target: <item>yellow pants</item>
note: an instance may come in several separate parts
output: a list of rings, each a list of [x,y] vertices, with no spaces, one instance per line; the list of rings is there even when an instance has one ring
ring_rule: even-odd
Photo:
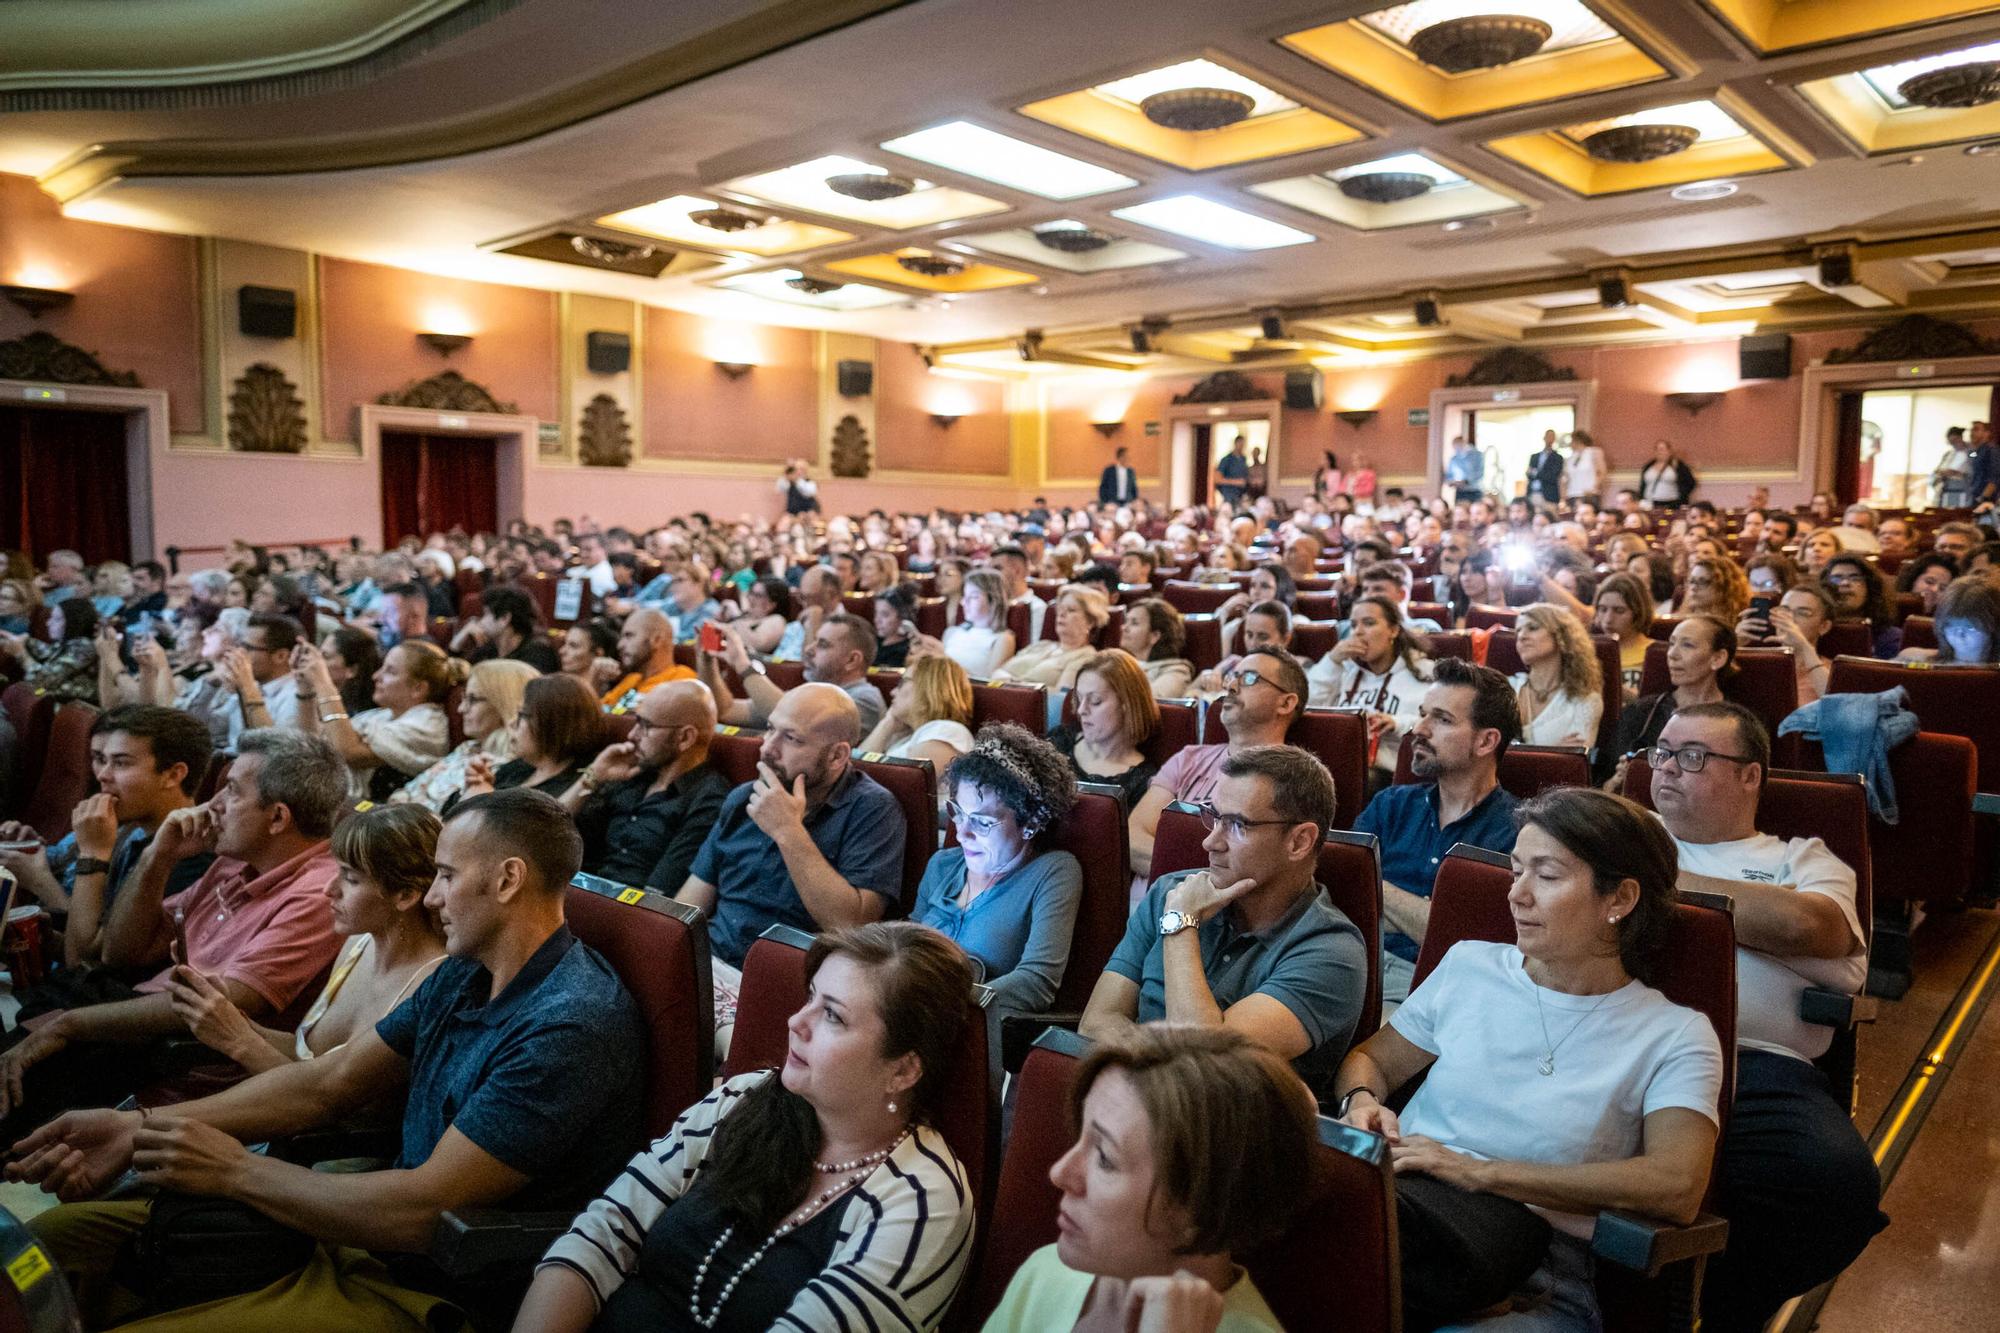
[[[429,1321],[434,1310],[443,1315],[442,1326],[452,1327],[455,1310],[442,1298],[396,1286],[384,1265],[364,1250],[321,1244],[300,1272],[251,1294],[204,1303],[153,1317],[134,1319],[142,1307],[137,1297],[111,1279],[115,1258],[146,1222],[151,1206],[147,1200],[62,1205],[36,1217],[28,1224],[73,1286],[88,1329],[126,1329],[138,1333],[411,1333],[421,1333],[435,1326]]]

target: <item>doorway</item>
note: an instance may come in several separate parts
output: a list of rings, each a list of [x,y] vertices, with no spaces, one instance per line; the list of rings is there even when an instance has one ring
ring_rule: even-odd
[[[1840,486],[1842,504],[1861,501],[1875,507],[1923,509],[1939,503],[1931,479],[1950,449],[1945,432],[1955,426],[1969,435],[1972,422],[1992,420],[1996,386],[1977,384],[1863,391],[1859,396],[1858,430],[1843,430],[1834,474],[1841,482],[1852,477],[1851,488]]]
[[[76,550],[88,563],[143,558],[151,553],[135,549],[130,514],[128,427],[124,414],[108,411],[0,407],[0,497],[0,550],[24,550],[39,566],[54,549]]]
[[[1476,408],[1465,413],[1465,434],[1485,458],[1484,490],[1508,500],[1526,494],[1529,459],[1540,450],[1545,432],[1554,431],[1560,444],[1565,444],[1576,427],[1576,405],[1566,402]]]
[[[391,549],[405,536],[423,537],[456,529],[469,533],[498,531],[497,438],[384,429],[380,435],[380,455],[384,546]]]
[[[1233,441],[1246,462],[1254,465],[1261,459],[1267,463],[1265,476],[1275,475],[1268,468],[1271,428],[1270,421],[1261,418],[1196,422],[1193,427],[1189,474],[1191,503],[1206,505],[1213,504],[1213,469]]]

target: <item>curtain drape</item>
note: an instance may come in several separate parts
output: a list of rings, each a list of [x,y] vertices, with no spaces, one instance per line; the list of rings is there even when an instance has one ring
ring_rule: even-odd
[[[1843,508],[1859,499],[1861,472],[1861,436],[1863,421],[1863,392],[1843,392],[1838,396],[1836,448],[1834,467],[1833,488],[1837,508]]]
[[[424,537],[458,527],[469,533],[497,529],[497,468],[495,443],[492,439],[386,431],[381,436],[383,535],[385,547],[392,547],[405,536]]]
[[[0,408],[0,549],[26,551],[38,566],[53,549],[78,551],[87,562],[132,559],[129,511],[125,418],[118,413],[37,408]]]

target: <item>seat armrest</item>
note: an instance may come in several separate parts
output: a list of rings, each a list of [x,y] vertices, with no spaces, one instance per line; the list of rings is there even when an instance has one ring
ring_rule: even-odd
[[[533,1265],[557,1238],[568,1232],[576,1215],[572,1212],[519,1212],[502,1209],[472,1209],[442,1213],[434,1230],[429,1257],[450,1277],[468,1279],[501,1265]]]
[[[271,1157],[303,1166],[311,1166],[324,1161],[371,1158],[393,1161],[401,1151],[401,1136],[399,1130],[383,1127],[337,1129],[311,1132],[272,1142],[268,1151]]]
[[[1075,1031],[1080,1023],[1082,1014],[1067,1012],[1028,1013],[1008,1012],[1001,1015],[1000,1024],[1002,1067],[1007,1074],[1019,1073],[1030,1049],[1045,1028],[1054,1027]]]
[[[1598,1257],[1640,1274],[1654,1276],[1670,1265],[1719,1253],[1727,1242],[1728,1222],[1719,1216],[1704,1213],[1687,1225],[1677,1225],[1622,1212],[1607,1211],[1598,1213],[1591,1250]]]
[[[1877,1001],[1865,995],[1854,995],[1826,988],[1810,987],[1801,994],[1799,1012],[1801,1021],[1840,1030],[1862,1023],[1875,1022],[1878,1011]]]
[[[2000,793],[1974,793],[1972,810],[1975,815],[2000,816]]]

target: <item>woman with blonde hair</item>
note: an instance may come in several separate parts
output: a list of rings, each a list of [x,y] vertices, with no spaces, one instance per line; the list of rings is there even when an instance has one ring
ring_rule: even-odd
[[[390,803],[415,803],[442,814],[450,798],[464,788],[469,764],[477,756],[485,756],[492,765],[512,758],[513,722],[520,712],[527,684],[539,678],[539,672],[527,662],[495,657],[471,667],[459,709],[467,739],[390,796]]]
[[[905,670],[880,721],[858,748],[864,752],[884,752],[892,757],[928,759],[940,775],[952,761],[972,748],[974,740],[970,727],[972,712],[972,686],[965,669],[949,657],[932,654],[919,657]]]
[[[1109,620],[1109,598],[1097,585],[1069,584],[1058,592],[1052,612],[1057,637],[1034,642],[1007,660],[991,678],[996,682],[1018,682],[1067,689],[1073,687],[1077,671],[1096,653],[1095,635]]]
[[[356,798],[382,799],[443,756],[449,746],[449,727],[443,704],[451,689],[466,680],[467,666],[428,641],[408,640],[389,650],[374,680],[373,708],[349,718],[319,650],[301,642],[294,655],[298,703],[296,723],[299,729],[329,738],[348,766],[350,795]]]
[[[1014,636],[1007,626],[1007,602],[1003,584],[997,572],[983,569],[965,573],[958,594],[959,619],[945,630],[940,650],[974,678],[989,677],[1017,651]],[[940,570],[950,566],[949,560]]]
[[[1143,668],[1129,653],[1115,648],[1094,655],[1079,668],[1071,698],[1077,720],[1063,723],[1049,734],[1049,742],[1067,758],[1078,780],[1113,784],[1120,789],[1122,801],[1128,811],[1142,798],[1159,766],[1146,758],[1141,748],[1159,728],[1159,707]]]
[[[30,628],[33,611],[43,603],[40,593],[31,580],[11,578],[0,580],[0,633],[26,634]]]
[[[1515,648],[1525,670],[1512,676],[1523,727],[1523,744],[1593,747],[1603,710],[1602,673],[1594,645],[1584,625],[1573,613],[1550,603],[1537,603],[1521,609],[1515,627]]]

